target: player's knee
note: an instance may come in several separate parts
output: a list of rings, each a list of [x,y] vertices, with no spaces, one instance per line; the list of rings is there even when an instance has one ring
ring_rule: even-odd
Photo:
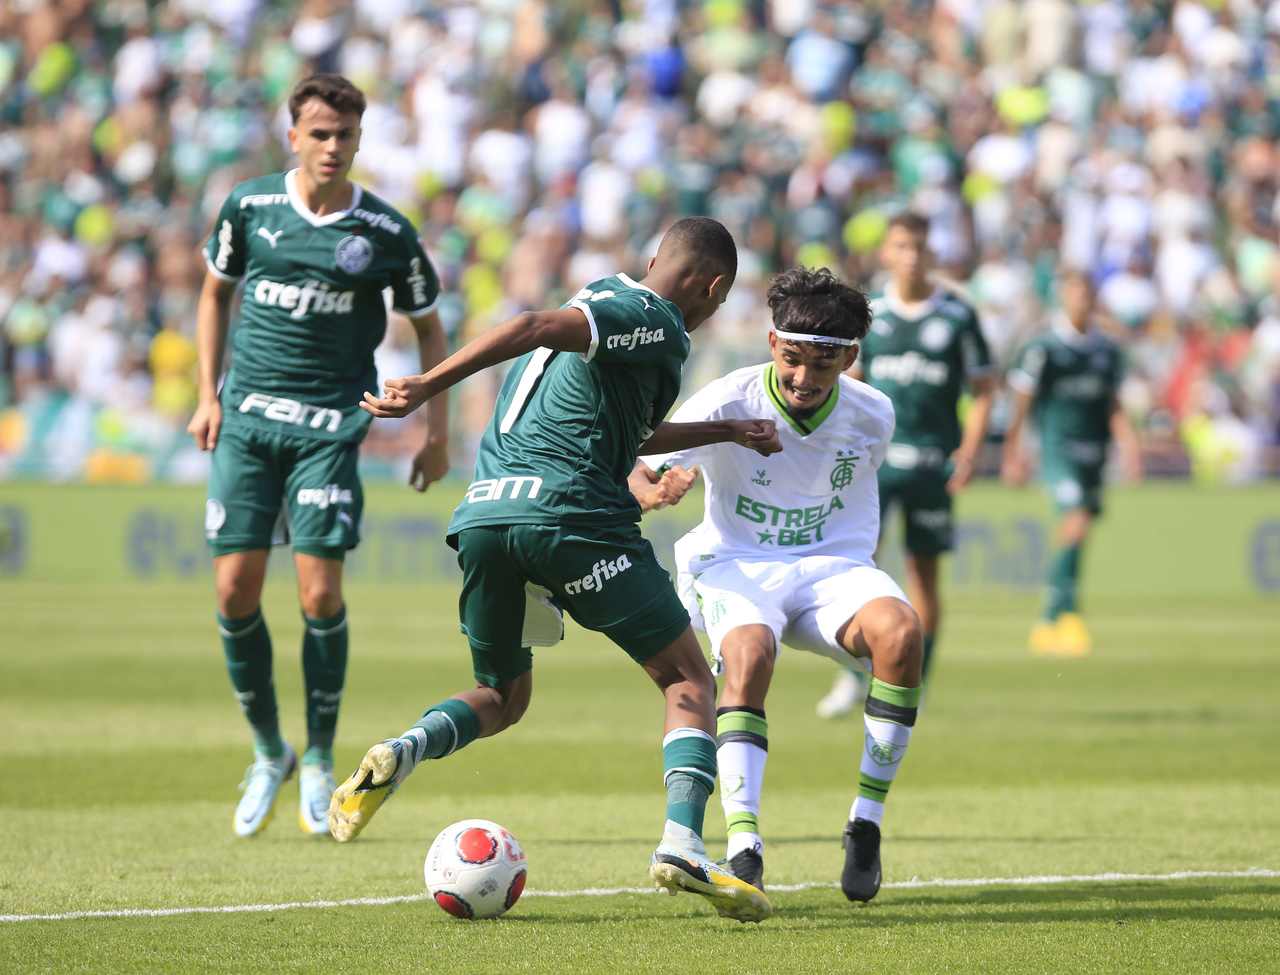
[[[767,688],[773,673],[775,655],[772,634],[766,639],[751,640],[723,646],[725,692],[735,698],[747,694],[752,688],[761,687]]]
[[[251,615],[258,609],[261,592],[261,582],[251,573],[220,573],[215,584],[217,612],[226,619],[238,619]]]
[[[337,615],[343,605],[341,588],[327,579],[309,580],[300,585],[299,597],[302,610],[305,615],[313,619],[327,619]]]
[[[918,675],[922,658],[922,630],[920,620],[914,609],[904,602],[894,599],[885,599],[882,606],[877,606],[874,614],[863,623],[863,631],[871,651],[874,666],[876,670],[901,675]]]
[[[499,705],[500,730],[504,730],[519,722],[528,709],[531,698],[531,681],[519,678],[494,689]]]

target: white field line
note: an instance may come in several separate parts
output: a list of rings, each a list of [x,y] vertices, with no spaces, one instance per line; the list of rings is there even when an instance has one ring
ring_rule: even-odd
[[[1120,882],[1163,882],[1198,879],[1235,879],[1280,878],[1280,870],[1252,868],[1238,871],[1181,871],[1159,874],[1111,872],[1087,875],[1042,875],[996,878],[958,878],[914,879],[883,884],[883,889],[955,888],[1085,884],[1100,884]],[[0,922],[55,921],[107,918],[151,918],[206,914],[268,913],[302,909],[318,909],[360,906],[382,906],[429,900],[429,894],[423,893],[397,896],[255,904],[85,911],[45,914],[0,914]],[[599,897],[632,894],[651,894],[657,891],[651,887],[615,887],[554,891],[527,890],[521,899],[538,898]],[[838,884],[812,882],[769,886],[769,892],[793,892],[812,889],[836,888]]]

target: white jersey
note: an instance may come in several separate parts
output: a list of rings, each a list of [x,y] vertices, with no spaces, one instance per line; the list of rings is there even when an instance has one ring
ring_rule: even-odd
[[[693,576],[725,560],[786,560],[812,556],[836,556],[861,565],[872,565],[880,529],[877,473],[894,429],[894,412],[888,397],[871,386],[842,375],[827,402],[809,419],[797,422],[784,409],[771,363],[739,369],[709,384],[686,401],[670,419],[674,422],[767,418],[776,420],[784,450],[767,458],[732,442],[641,458],[654,470],[667,466],[699,467],[705,483],[704,515],[700,524],[677,542],[674,553],[679,571]]]

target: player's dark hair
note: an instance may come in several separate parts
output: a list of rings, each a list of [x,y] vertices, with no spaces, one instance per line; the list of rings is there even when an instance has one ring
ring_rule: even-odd
[[[887,225],[886,232],[896,227],[904,229],[913,234],[922,235],[928,234],[930,224],[928,218],[921,214],[913,211],[902,211],[892,216]]]
[[[353,83],[343,76],[336,74],[317,74],[301,80],[294,88],[289,98],[288,104],[292,121],[296,124],[304,105],[313,98],[317,98],[334,110],[342,114],[353,113],[361,117],[366,107],[366,97]]]
[[[769,286],[767,297],[775,330],[859,340],[867,334],[872,317],[866,294],[842,281],[826,268],[809,268],[796,266],[775,276]]]
[[[737,263],[737,249],[731,234],[720,222],[708,217],[689,217],[678,220],[666,233],[659,246],[659,253],[689,255],[712,275],[725,275],[731,280],[736,277]]]

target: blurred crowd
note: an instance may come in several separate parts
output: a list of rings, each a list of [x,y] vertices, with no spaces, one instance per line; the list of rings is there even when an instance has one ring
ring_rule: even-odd
[[[817,0],[354,0],[169,0],[5,0],[0,22],[0,476],[201,479],[206,466],[182,432],[194,403],[194,307],[205,267],[198,249],[224,196],[238,180],[287,167],[285,95],[311,70],[341,71],[369,95],[355,176],[416,223],[445,284],[441,313],[456,344],[516,312],[559,303],[587,281],[620,269],[641,273],[660,231],[676,216],[705,212],[728,224],[741,248],[739,277],[727,303],[696,342],[688,384],[763,357],[768,276],[793,263],[828,266],[863,284],[875,285],[875,252],[890,215],[908,206],[931,218],[930,242],[941,271],[971,294],[996,355],[1004,362],[1053,315],[1060,268],[1086,269],[1097,284],[1104,325],[1126,343],[1131,370],[1122,398],[1142,433],[1149,470],[1236,481],[1280,470],[1280,0],[958,0],[830,3]],[[454,442],[462,465],[489,415],[497,377],[477,377],[456,395]],[[422,433],[410,422],[377,426],[365,451],[370,468],[393,470]],[[416,371],[416,345],[407,323],[394,321],[378,358],[384,377]]]

